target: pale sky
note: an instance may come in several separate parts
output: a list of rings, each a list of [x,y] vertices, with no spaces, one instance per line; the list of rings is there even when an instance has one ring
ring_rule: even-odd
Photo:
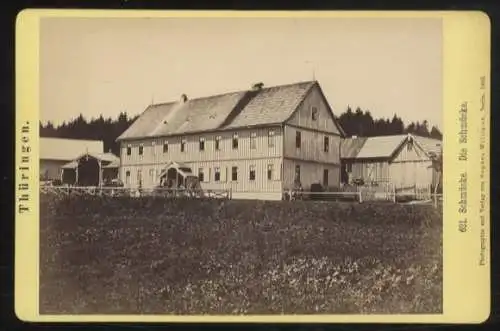
[[[102,116],[115,118],[121,110],[131,115],[139,114],[151,103],[175,101],[184,93],[193,98],[247,89],[254,83],[261,82],[268,86],[311,80],[314,73],[336,115],[346,110],[348,105],[370,111],[374,117],[392,117],[394,112],[407,121],[428,120],[430,124],[442,128],[442,24],[440,19],[358,18],[154,18],[147,19],[133,18],[98,19],[43,18],[41,24],[40,49],[41,119],[44,123],[49,120],[56,125],[82,114],[87,118]]]

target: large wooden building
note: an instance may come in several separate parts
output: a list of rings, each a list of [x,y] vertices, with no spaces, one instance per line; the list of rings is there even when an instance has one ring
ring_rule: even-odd
[[[407,134],[400,135],[369,137],[351,137],[343,140],[341,156],[342,162],[342,183],[349,183],[360,179],[365,183],[390,183],[400,188],[418,185],[435,185],[442,180],[434,163],[438,155],[442,153],[441,140]]]
[[[57,180],[61,179],[62,169],[63,166],[85,152],[94,153],[102,153],[104,148],[103,141],[73,139],[51,138],[40,137],[40,180],[46,181]]]
[[[173,166],[183,174],[180,178],[197,176],[203,189],[231,189],[235,198],[281,199],[283,190],[292,187],[297,179],[307,191],[312,183],[320,183],[329,187],[340,187],[340,151],[343,132],[338,124],[318,82],[309,81],[286,85],[269,87],[256,84],[249,90],[193,99],[189,99],[184,94],[178,101],[149,106],[141,115],[118,139],[120,143],[120,177],[126,187],[156,187]],[[166,179],[180,177],[174,174]]]

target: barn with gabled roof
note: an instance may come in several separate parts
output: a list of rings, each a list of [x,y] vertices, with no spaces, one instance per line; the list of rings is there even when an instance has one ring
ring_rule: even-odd
[[[442,144],[440,140],[409,134],[395,135],[369,137],[354,137],[346,138],[342,143],[342,183],[350,183],[357,181],[368,183],[390,183],[398,187],[406,187],[416,185],[435,185],[442,180],[435,165],[436,159],[442,152]]]

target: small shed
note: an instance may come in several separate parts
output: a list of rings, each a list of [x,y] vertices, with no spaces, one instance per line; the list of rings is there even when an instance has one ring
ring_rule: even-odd
[[[62,166],[61,181],[65,184],[80,186],[100,186],[105,185],[113,180],[118,178],[118,171],[120,164],[120,159],[115,155],[109,152],[110,153],[85,153],[72,161]]]
[[[358,179],[366,183],[390,183],[398,187],[403,187],[415,185],[435,185],[441,180],[434,162],[436,155],[442,155],[441,140],[417,136],[411,134],[401,135],[382,136],[372,137],[357,137],[347,138],[343,141],[341,149],[342,173],[342,183],[349,183]]]

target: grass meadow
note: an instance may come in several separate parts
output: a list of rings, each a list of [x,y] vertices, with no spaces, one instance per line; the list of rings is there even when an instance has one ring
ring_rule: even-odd
[[[79,196],[40,194],[40,314],[361,314],[442,313],[442,211],[430,205],[405,205],[389,203],[368,203],[304,201],[265,201],[181,199]]]

